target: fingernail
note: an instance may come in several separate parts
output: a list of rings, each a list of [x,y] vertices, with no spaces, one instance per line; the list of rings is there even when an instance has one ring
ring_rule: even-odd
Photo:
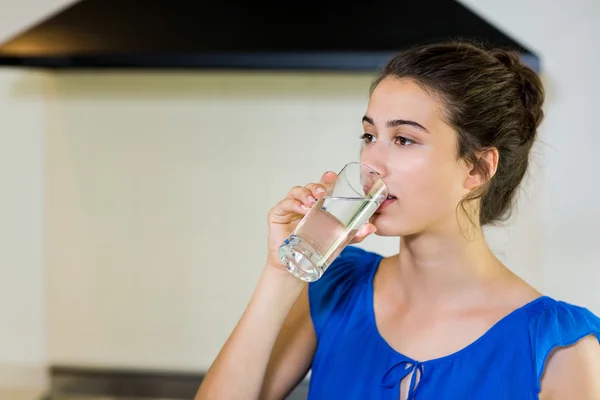
[[[316,192],[321,193],[325,193],[325,189],[321,188],[323,187],[318,187],[316,190]]]
[[[308,196],[308,201],[311,202],[316,202],[315,198],[311,196]]]
[[[302,203],[301,208],[305,210],[310,210],[310,207],[308,207],[303,204]]]

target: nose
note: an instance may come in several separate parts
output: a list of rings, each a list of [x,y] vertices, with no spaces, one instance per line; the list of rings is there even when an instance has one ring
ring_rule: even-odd
[[[360,159],[362,163],[366,165],[372,169],[384,179],[388,174],[388,169],[386,159],[388,158],[381,151],[377,151],[374,149],[364,149],[361,153]]]

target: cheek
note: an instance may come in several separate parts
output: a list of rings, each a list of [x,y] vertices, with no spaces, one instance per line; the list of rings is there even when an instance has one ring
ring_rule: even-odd
[[[454,209],[462,197],[463,177],[463,172],[455,160],[445,160],[440,156],[432,153],[425,157],[417,157],[410,163],[405,163],[402,168],[399,168],[399,178],[403,183],[402,187],[406,198],[411,200],[417,206],[428,209],[435,208],[441,208]]]

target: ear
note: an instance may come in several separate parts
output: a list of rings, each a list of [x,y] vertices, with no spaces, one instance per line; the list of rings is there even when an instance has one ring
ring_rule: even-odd
[[[465,188],[471,190],[484,185],[495,175],[497,169],[499,157],[499,151],[495,148],[488,148],[478,153],[478,161],[472,165],[468,175],[467,176],[465,182]]]

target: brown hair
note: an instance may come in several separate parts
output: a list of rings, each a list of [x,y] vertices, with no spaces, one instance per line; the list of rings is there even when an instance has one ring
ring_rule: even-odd
[[[460,205],[466,211],[465,202],[481,198],[479,221],[481,226],[509,218],[516,191],[526,172],[529,162],[529,153],[536,137],[537,129],[543,118],[544,89],[541,80],[533,70],[520,63],[518,53],[497,49],[488,50],[477,45],[461,42],[451,42],[415,47],[401,52],[388,62],[371,86],[371,93],[383,79],[389,76],[413,80],[425,90],[441,99],[445,107],[445,119],[458,133],[458,156],[471,164],[486,177],[486,184],[463,199]],[[490,180],[487,166],[478,156],[483,151],[494,147],[500,152],[496,173]]]

